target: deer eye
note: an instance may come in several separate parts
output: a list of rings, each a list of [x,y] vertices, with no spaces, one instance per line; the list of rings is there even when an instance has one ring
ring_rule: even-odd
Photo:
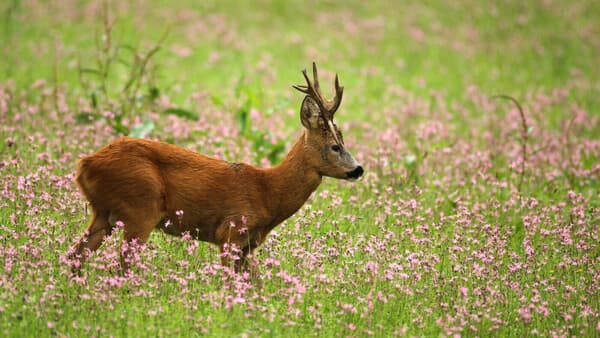
[[[341,151],[341,147],[340,146],[336,144],[336,145],[331,146],[331,150],[335,152],[339,152]]]

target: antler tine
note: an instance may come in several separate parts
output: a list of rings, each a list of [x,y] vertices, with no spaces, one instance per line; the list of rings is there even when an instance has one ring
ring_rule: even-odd
[[[315,92],[320,95],[318,96],[322,99],[323,99],[322,95],[321,95],[319,82],[318,77],[317,67],[315,62],[313,60],[313,85],[315,89]]]
[[[307,86],[299,85],[292,85],[292,87],[301,92],[307,94],[309,94],[308,88]]]
[[[299,91],[308,95],[315,100],[321,111],[323,115],[328,114],[329,109],[327,103],[323,98],[320,92],[317,76],[316,69],[316,65],[313,61],[313,76],[315,80],[314,83],[311,82],[308,76],[306,68],[302,72],[307,84],[306,86],[302,85],[293,85],[293,87]]]
[[[343,95],[343,91],[344,87],[339,85],[339,81],[338,74],[336,74],[335,79],[335,91],[336,93],[334,98],[333,99],[333,104],[330,110],[331,115],[332,117],[339,107],[341,103]]]
[[[303,93],[310,95],[310,83],[309,78],[308,78],[306,69],[303,69],[302,72],[304,76],[307,83],[307,85],[306,86],[302,85],[293,85],[292,87]]]
[[[313,97],[316,101],[320,102],[319,105],[322,109],[324,116],[327,116],[330,109],[329,108],[329,104],[328,100],[325,99],[321,92],[318,76],[318,73],[316,64],[313,60],[313,77],[312,88],[313,86],[314,97]],[[308,83],[308,79],[307,77],[307,81]]]
[[[326,120],[333,120],[333,114],[337,108],[332,109],[332,102],[326,99],[322,94],[318,77],[318,72],[316,62],[313,61],[313,85],[315,96],[314,98],[321,103],[318,105],[321,107],[323,115]]]

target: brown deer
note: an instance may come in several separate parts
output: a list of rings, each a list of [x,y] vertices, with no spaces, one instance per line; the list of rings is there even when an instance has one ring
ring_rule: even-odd
[[[307,85],[292,86],[306,95],[301,105],[300,120],[305,129],[283,161],[275,167],[263,169],[246,164],[232,163],[202,155],[167,143],[124,137],[117,139],[95,153],[80,159],[76,181],[91,206],[93,215],[89,226],[80,239],[71,249],[69,258],[83,260],[86,249],[93,252],[101,245],[106,236],[110,234],[119,220],[123,223],[124,244],[137,239],[141,244],[146,242],[152,230],[157,228],[169,234],[178,235],[188,232],[199,240],[216,244],[220,247],[222,264],[226,266],[232,264],[236,271],[248,269],[247,256],[264,241],[271,230],[298,210],[321,183],[323,176],[351,180],[358,179],[363,173],[363,169],[345,148],[342,134],[332,120],[341,102],[343,91],[336,74],[334,99],[330,101],[323,97],[319,85],[316,66],[313,62],[313,82],[303,70]],[[127,249],[121,251],[121,266],[124,272],[128,270]],[[238,249],[237,257],[228,256],[228,250],[234,247]]]

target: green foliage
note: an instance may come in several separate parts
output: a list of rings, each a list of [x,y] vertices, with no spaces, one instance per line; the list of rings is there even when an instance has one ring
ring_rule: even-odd
[[[167,115],[169,114],[173,115],[190,120],[198,120],[198,115],[195,113],[191,111],[180,108],[168,108],[163,111],[163,114]]]
[[[255,155],[255,161],[259,162],[264,158],[268,159],[270,163],[274,164],[280,161],[285,152],[285,142],[281,139],[275,139],[273,133],[269,130],[262,130],[253,126],[253,122],[251,116],[251,111],[261,105],[260,97],[252,86],[244,84],[244,77],[239,80],[235,90],[235,101],[239,103],[237,107],[228,107],[224,104],[224,100],[214,94],[211,98],[212,102],[217,105],[226,110],[234,110],[234,118],[237,123],[239,134],[252,143],[252,150]],[[267,110],[266,114],[263,118],[268,119],[271,114],[278,112],[288,104],[288,100],[281,100],[272,108]]]
[[[131,126],[132,119],[157,108],[156,101],[160,96],[161,90],[155,85],[156,79],[157,65],[152,61],[161,47],[168,35],[166,30],[153,46],[144,51],[134,46],[127,44],[115,44],[113,29],[117,21],[111,21],[105,8],[103,12],[103,31],[96,39],[96,49],[94,53],[96,60],[95,66],[83,66],[80,59],[78,63],[79,80],[85,96],[89,99],[91,111],[81,112],[75,115],[76,121],[80,123],[88,123],[99,120],[110,126],[116,134],[128,135],[134,137],[144,137],[152,133],[156,124],[146,116],[141,124]],[[190,120],[198,120],[198,114],[182,108],[170,107],[162,111],[163,115],[173,115]]]
[[[142,123],[138,124],[129,130],[129,136],[139,138],[143,138],[150,134],[154,129],[155,125],[153,121],[149,119],[145,119]]]

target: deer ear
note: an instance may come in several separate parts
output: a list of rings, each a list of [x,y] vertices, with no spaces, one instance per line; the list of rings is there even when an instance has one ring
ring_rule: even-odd
[[[321,112],[316,102],[310,96],[306,96],[303,101],[301,107],[301,111],[300,115],[301,121],[304,127],[310,130],[313,129],[317,129],[319,126],[319,121]]]

